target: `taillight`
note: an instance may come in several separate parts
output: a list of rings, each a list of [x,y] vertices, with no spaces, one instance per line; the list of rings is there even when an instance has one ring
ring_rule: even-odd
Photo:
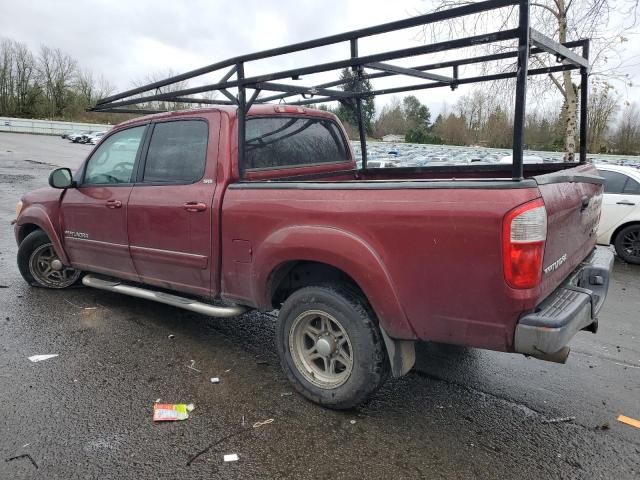
[[[538,285],[541,279],[544,250],[547,233],[547,211],[541,198],[520,206],[506,214],[503,221],[503,256],[504,276],[508,285],[514,288],[523,289],[532,288]]]

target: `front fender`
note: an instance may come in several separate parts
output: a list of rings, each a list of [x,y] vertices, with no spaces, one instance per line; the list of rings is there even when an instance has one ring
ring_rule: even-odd
[[[409,323],[394,288],[394,284],[382,260],[373,248],[362,239],[346,231],[331,227],[321,226],[292,226],[274,232],[262,242],[254,254],[253,285],[254,298],[260,300],[260,307],[268,307],[271,301],[270,281],[272,273],[280,266],[290,261],[313,261],[330,265],[342,271],[353,279],[363,291],[377,315],[381,325],[390,337],[398,339],[415,339],[416,335]]]
[[[24,225],[32,224],[37,226],[44,231],[51,240],[56,254],[65,265],[71,265],[62,244],[60,237],[54,227],[54,225],[46,211],[37,205],[30,205],[21,212],[19,217],[16,222],[16,229],[22,228]]]

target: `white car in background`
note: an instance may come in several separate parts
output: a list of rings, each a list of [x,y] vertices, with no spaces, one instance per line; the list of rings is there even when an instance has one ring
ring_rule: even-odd
[[[96,145],[102,138],[107,132],[106,131],[102,131],[100,132],[95,132],[87,136],[87,143],[92,145]]]
[[[640,170],[632,167],[599,164],[595,165],[601,175],[605,179],[601,218],[597,234],[598,238],[597,243],[605,245],[613,245],[619,257],[629,263],[640,264]]]

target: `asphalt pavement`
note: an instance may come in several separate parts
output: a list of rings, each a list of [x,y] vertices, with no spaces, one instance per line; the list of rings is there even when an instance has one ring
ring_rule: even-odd
[[[19,275],[15,261],[17,249],[10,224],[16,203],[24,192],[45,185],[50,170],[56,166],[76,167],[91,149],[54,137],[0,133],[0,234],[0,479],[292,478],[299,479],[405,478],[634,479],[640,478],[640,430],[616,421],[619,414],[640,419],[640,268],[616,261],[608,299],[600,318],[600,331],[595,335],[581,331],[571,343],[572,353],[564,366],[515,355],[421,343],[416,368],[405,377],[389,381],[366,406],[339,413],[321,408],[296,395],[280,370],[274,344],[275,314],[249,313],[235,319],[213,319],[155,303],[85,288],[57,291],[29,287]],[[152,404],[158,399],[171,403],[193,403],[196,407],[185,422],[152,423]],[[37,354],[59,354],[54,358],[33,364],[27,358]],[[223,454],[238,454],[237,462],[223,462]],[[211,384],[210,377],[220,377],[220,384]],[[270,418],[273,422],[253,427]]]

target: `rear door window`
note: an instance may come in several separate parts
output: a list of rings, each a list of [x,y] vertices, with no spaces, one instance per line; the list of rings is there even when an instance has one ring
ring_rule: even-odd
[[[640,195],[640,183],[630,177],[628,177],[628,179],[625,185],[623,192],[625,194],[631,194]]]
[[[329,120],[315,117],[277,117],[254,118],[248,119],[246,124],[245,167],[249,169],[291,167],[327,163],[345,162],[349,160],[348,151],[344,138],[335,123]]]
[[[622,193],[626,182],[628,177],[625,175],[617,172],[602,170],[600,170],[599,173],[605,179],[604,188],[605,193],[618,194]]]
[[[171,183],[186,184],[193,183],[201,179],[204,174],[208,136],[208,124],[202,120],[180,120],[155,124],[149,146],[143,176],[143,183]]]

